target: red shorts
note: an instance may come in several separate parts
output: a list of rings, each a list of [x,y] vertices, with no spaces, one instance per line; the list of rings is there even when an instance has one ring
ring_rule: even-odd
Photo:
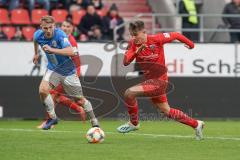
[[[143,88],[144,89],[144,93],[146,97],[150,97],[151,101],[155,104],[158,103],[166,103],[168,102],[166,94],[168,87],[168,83],[167,79],[165,80],[161,78],[157,79],[149,79],[145,81],[140,84]]]

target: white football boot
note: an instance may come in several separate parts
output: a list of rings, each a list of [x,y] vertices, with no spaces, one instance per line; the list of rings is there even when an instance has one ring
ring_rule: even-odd
[[[197,120],[198,121],[198,125],[195,129],[196,140],[202,140],[203,138],[203,129],[205,125],[205,123],[203,121]]]
[[[120,133],[127,133],[133,131],[138,130],[140,126],[140,124],[139,124],[136,126],[131,123],[132,122],[127,122],[127,123],[122,125],[117,128],[117,131]]]

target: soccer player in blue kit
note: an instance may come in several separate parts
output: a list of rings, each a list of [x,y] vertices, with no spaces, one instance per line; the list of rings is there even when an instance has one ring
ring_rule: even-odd
[[[40,84],[39,89],[40,98],[45,107],[48,114],[49,118],[43,128],[45,130],[51,129],[51,126],[58,123],[58,119],[54,109],[54,103],[53,98],[49,92],[52,89],[60,84],[63,86],[65,93],[77,103],[84,108],[85,111],[89,116],[92,127],[99,127],[98,121],[94,114],[92,106],[90,102],[83,96],[82,89],[79,78],[76,73],[75,66],[70,56],[74,56],[74,54],[77,54],[73,49],[69,41],[67,36],[60,28],[56,28],[54,18],[51,16],[45,16],[41,18],[41,26],[40,24],[41,29],[37,30],[34,34],[34,51],[35,53],[32,61],[36,64],[39,57],[37,50],[39,44],[45,52],[48,60],[47,70]]]

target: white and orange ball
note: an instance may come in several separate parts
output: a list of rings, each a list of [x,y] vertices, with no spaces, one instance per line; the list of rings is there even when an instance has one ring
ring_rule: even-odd
[[[92,127],[94,128],[90,128],[87,133],[86,136],[88,142],[91,143],[100,143],[104,141],[105,135],[103,130],[97,127]]]

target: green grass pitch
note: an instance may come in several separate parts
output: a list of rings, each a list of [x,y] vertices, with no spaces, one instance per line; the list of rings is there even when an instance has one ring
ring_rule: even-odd
[[[240,121],[207,121],[205,130],[204,131],[205,139],[201,141],[196,141],[194,138],[194,130],[181,124],[175,122],[159,121],[149,121],[141,122],[141,127],[139,131],[136,131],[130,134],[120,134],[116,132],[116,128],[124,122],[120,121],[101,120],[101,126],[106,135],[104,143],[98,144],[88,144],[85,138],[85,134],[90,127],[89,123],[82,124],[82,122],[74,121],[61,121],[54,129],[47,131],[42,131],[36,128],[40,121],[8,121],[2,120],[0,123],[0,159],[3,160],[85,160],[240,160]]]

